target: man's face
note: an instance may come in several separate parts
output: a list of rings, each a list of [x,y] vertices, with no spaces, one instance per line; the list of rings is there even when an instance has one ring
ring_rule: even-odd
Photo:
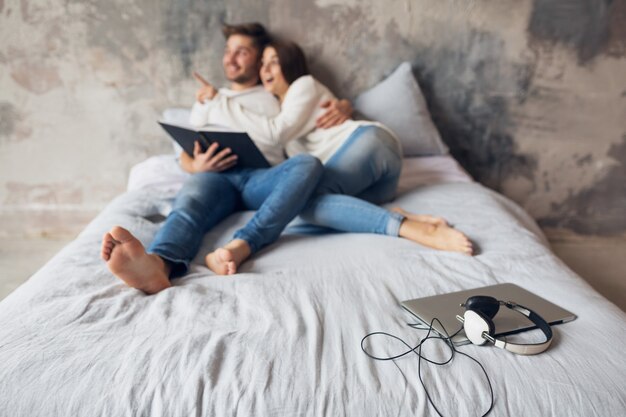
[[[227,40],[223,58],[223,65],[225,76],[230,82],[240,84],[256,84],[259,79],[259,52],[250,37],[243,35],[239,35],[235,34],[230,36]]]

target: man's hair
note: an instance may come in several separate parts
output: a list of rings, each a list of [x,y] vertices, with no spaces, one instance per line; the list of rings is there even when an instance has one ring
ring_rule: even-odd
[[[281,39],[274,39],[265,47],[270,47],[274,48],[278,57],[283,76],[288,84],[292,83],[297,79],[302,76],[310,74],[304,53],[300,46],[293,42]]]
[[[265,46],[271,41],[271,37],[263,25],[257,22],[253,22],[247,23],[233,25],[224,23],[222,26],[222,32],[226,40],[233,35],[243,35],[251,38],[255,47],[258,49],[259,53],[261,53]]]

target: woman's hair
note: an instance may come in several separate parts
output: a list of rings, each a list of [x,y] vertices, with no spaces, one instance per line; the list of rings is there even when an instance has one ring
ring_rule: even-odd
[[[280,39],[274,39],[268,43],[266,47],[273,47],[278,57],[283,76],[288,84],[292,83],[297,79],[302,76],[310,74],[304,53],[300,47],[296,43]]]

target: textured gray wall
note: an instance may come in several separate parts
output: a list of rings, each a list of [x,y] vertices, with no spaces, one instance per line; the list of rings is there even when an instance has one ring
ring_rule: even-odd
[[[123,189],[130,166],[148,156],[169,151],[169,143],[154,121],[165,106],[191,104],[196,86],[188,74],[195,68],[220,85],[223,81],[220,60],[224,43],[219,31],[219,21],[239,22],[257,20],[301,43],[309,56],[313,72],[339,95],[350,98],[378,81],[402,61],[411,61],[425,92],[436,123],[453,153],[478,180],[516,200],[543,225],[588,234],[626,234],[626,0],[424,0],[210,1],[120,1],[0,0],[0,225],[4,234],[71,233]]]

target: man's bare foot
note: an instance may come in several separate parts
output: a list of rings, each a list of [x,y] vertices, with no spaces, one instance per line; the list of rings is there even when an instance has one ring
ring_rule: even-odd
[[[389,210],[398,213],[402,215],[406,218],[412,220],[420,222],[428,223],[436,225],[448,225],[447,221],[443,218],[429,215],[425,215],[415,214],[408,212],[399,207],[394,207]]]
[[[205,262],[208,268],[218,275],[232,275],[236,273],[239,265],[250,256],[251,252],[250,247],[246,241],[240,239],[236,239],[226,244],[223,248],[219,248],[205,256]]]
[[[236,273],[238,265],[235,263],[233,255],[231,251],[223,248],[218,248],[213,252],[209,253],[205,258],[205,262],[208,268],[212,270],[215,274],[220,275],[232,275]]]
[[[407,218],[401,223],[399,236],[416,242],[428,247],[440,250],[457,252],[472,256],[473,251],[472,243],[463,233],[445,224],[435,224],[418,221]]]
[[[129,231],[121,227],[116,226],[103,236],[101,252],[102,259],[106,261],[111,272],[131,287],[139,289],[148,294],[153,294],[171,286],[169,279],[169,268],[165,261],[155,254],[148,254],[140,241],[133,236]]]

